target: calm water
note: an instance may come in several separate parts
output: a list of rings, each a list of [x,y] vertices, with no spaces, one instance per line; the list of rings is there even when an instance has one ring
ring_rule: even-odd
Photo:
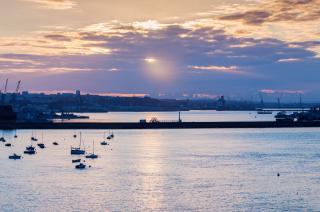
[[[186,111],[181,113],[181,117],[183,121],[191,122],[194,121],[202,122],[215,121],[273,121],[275,116],[277,112],[273,112],[273,114],[262,115],[258,115],[256,111],[236,111],[238,112],[230,111]],[[78,120],[70,120],[78,122],[80,121],[89,122],[87,121],[96,122],[137,122],[141,119],[149,120],[155,117],[161,121],[174,121],[178,120],[178,112],[111,112],[109,113],[85,113],[80,115],[85,115],[90,117],[90,119]]]
[[[15,131],[0,131],[6,139],[15,146],[9,148],[0,143],[0,211],[144,211],[312,211],[320,211],[320,129],[313,128],[309,129],[214,129],[190,130],[123,130],[115,131],[115,138],[108,147],[100,146],[104,132],[100,130],[82,131],[87,152],[92,150],[92,142],[96,141],[95,152],[101,156],[95,161],[87,160],[87,164],[93,167],[85,170],[76,170],[70,160],[79,158],[70,155],[70,145],[78,146],[79,140],[72,135],[78,132],[73,130],[29,131],[17,131],[18,138],[13,138]],[[178,113],[110,113],[102,115],[94,114],[98,120],[131,121],[155,116],[162,119],[173,119]],[[214,112],[192,112],[183,115],[184,120],[195,117],[199,120],[219,119],[228,120],[234,119],[247,120],[257,115],[246,112],[221,114]],[[22,161],[9,161],[8,156],[14,152],[21,154],[26,146],[30,144],[30,138],[32,134],[44,142],[48,147],[43,150],[38,149],[38,153],[33,156],[24,155]],[[52,146],[53,141],[59,141],[59,146]],[[269,119],[264,114],[263,119]],[[279,171],[281,176],[277,177]]]

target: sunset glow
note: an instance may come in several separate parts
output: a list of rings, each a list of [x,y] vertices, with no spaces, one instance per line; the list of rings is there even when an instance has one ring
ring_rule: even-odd
[[[193,1],[168,0],[153,2],[142,0],[137,1],[121,0],[116,2],[101,0],[88,1],[72,0],[15,0],[3,2],[0,11],[4,18],[0,19],[0,69],[1,77],[25,81],[24,89],[43,90],[55,90],[58,82],[63,90],[70,89],[67,81],[74,81],[74,87],[85,85],[82,89],[88,92],[116,93],[131,90],[135,93],[145,93],[170,94],[172,89],[179,90],[175,97],[192,96],[198,93],[206,93],[209,97],[223,93],[232,96],[236,93],[249,97],[264,89],[283,90],[296,90],[301,77],[306,81],[300,84],[298,89],[305,91],[305,95],[310,101],[317,98],[320,88],[319,84],[314,79],[319,78],[320,58],[319,28],[320,18],[319,14],[320,0],[304,1],[287,0],[249,1],[242,0],[235,3],[231,0],[219,1],[199,0],[196,5]],[[140,79],[150,75],[147,86],[143,89],[137,89]],[[155,83],[160,80],[172,83],[176,87],[160,86]],[[51,77],[54,71],[58,77],[66,79],[64,83]],[[89,73],[90,71],[90,82],[84,81]],[[105,78],[105,83],[100,83],[101,78]],[[283,77],[291,73],[291,77]],[[40,82],[49,81],[45,85]]]

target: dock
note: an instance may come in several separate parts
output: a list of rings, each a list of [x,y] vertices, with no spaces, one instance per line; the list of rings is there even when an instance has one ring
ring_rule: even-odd
[[[229,128],[299,128],[320,127],[320,121],[294,122],[287,122],[265,121],[258,121],[254,122],[170,122],[148,123],[122,122],[124,123],[112,122],[105,122],[101,123],[95,122],[84,122],[56,123],[52,122],[40,123],[28,123],[18,122],[0,123],[0,129],[4,130],[27,129],[55,129],[59,130],[66,129],[72,130],[73,129],[115,129],[157,129],[200,129]]]

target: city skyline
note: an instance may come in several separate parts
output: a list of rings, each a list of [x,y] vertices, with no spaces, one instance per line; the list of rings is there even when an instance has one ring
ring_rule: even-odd
[[[297,94],[302,94],[307,101],[320,100],[320,86],[318,82],[320,75],[320,30],[317,26],[320,21],[320,0],[218,1],[201,0],[196,2],[176,0],[170,1],[132,1],[124,0],[115,2],[99,0],[91,1],[77,0],[18,0],[8,1],[2,0],[0,10],[4,18],[0,22],[0,76],[2,85],[7,77],[12,81],[22,80],[23,90],[42,91],[50,92],[79,89],[85,92],[96,93],[131,94],[146,94],[157,97],[165,96],[172,97],[191,97],[195,95],[206,97],[215,97],[219,95],[248,97],[262,93],[275,96],[286,95],[296,99]]]

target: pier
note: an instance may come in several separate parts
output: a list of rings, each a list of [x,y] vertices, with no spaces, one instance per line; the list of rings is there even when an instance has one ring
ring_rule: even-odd
[[[320,127],[320,121],[292,122],[261,121],[255,122],[170,122],[148,123],[122,122],[124,123],[110,122],[104,122],[100,123],[96,122],[84,122],[62,123],[55,123],[51,122],[43,123],[28,123],[18,122],[0,123],[0,129],[4,130],[27,129],[186,129],[225,128],[293,128],[316,127]]]

